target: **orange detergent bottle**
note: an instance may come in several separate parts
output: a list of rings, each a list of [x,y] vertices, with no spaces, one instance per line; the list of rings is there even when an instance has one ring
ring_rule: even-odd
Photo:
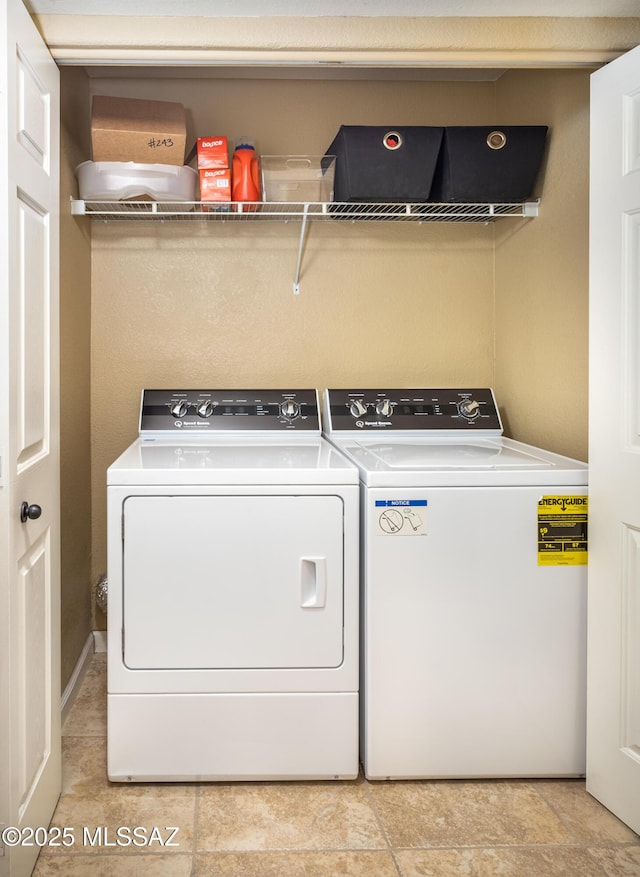
[[[232,201],[248,203],[259,202],[261,198],[259,172],[259,160],[252,142],[249,138],[241,138],[236,145],[232,160]],[[255,210],[256,206],[246,206],[243,210]]]

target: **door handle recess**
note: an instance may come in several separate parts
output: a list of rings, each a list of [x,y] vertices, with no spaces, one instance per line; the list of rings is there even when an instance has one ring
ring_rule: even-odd
[[[316,558],[301,558],[300,574],[301,596],[301,607],[306,608],[321,608],[325,606],[326,602],[327,580],[325,556]]]
[[[21,503],[20,514],[20,519],[22,523],[25,523],[28,519],[35,520],[41,516],[42,512],[42,508],[36,504],[30,504],[25,501]]]

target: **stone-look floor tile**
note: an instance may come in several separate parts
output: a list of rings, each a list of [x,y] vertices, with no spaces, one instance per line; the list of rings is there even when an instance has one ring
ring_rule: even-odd
[[[359,780],[345,783],[294,783],[210,785],[202,788],[199,801],[198,829],[196,847],[198,851],[283,850],[307,850],[384,849],[386,845],[378,825],[363,782]]]
[[[106,768],[106,738],[64,737],[62,741],[62,794],[96,794],[108,787]]]
[[[106,855],[127,855],[147,853],[165,854],[192,853],[193,847],[195,806],[194,799],[146,797],[126,798],[117,793],[113,796],[101,795],[96,798],[68,795],[61,798],[51,822],[52,826],[70,829],[74,839],[73,852],[78,853]],[[64,855],[70,851],[62,847],[44,847],[40,857]],[[142,836],[147,842],[134,844],[131,839],[134,828],[143,829]],[[179,829],[174,835],[172,828]]]
[[[167,827],[175,827],[179,829],[174,840],[179,846],[163,847],[154,839],[147,849],[151,852],[192,852],[196,793],[196,784],[121,784],[108,782],[106,771],[106,740],[102,738],[80,737],[66,737],[63,741],[63,789],[51,825],[71,829],[75,838],[74,853],[144,853],[147,848],[133,845],[125,846],[118,842],[117,828],[146,828],[146,837],[150,837],[153,827],[159,828],[162,840],[168,836]],[[59,856],[69,851],[65,847],[45,848],[42,855]],[[95,834],[99,827],[104,833]],[[95,839],[95,847],[89,842]]]
[[[392,847],[410,847],[482,846],[573,843],[574,839],[550,808],[528,783],[496,781],[423,781],[419,782],[370,784],[372,798]]]
[[[34,877],[210,877],[369,877],[492,877],[640,877],[640,838],[588,794],[583,781],[559,780],[505,781],[443,781],[368,783],[362,779],[350,783],[126,784],[108,782],[106,770],[106,655],[94,655],[63,729],[63,792],[51,825],[70,828],[76,840],[72,848],[45,848],[37,863]],[[156,839],[150,847],[118,846],[117,827],[144,827],[149,838],[154,827],[166,841],[169,825],[179,828],[172,847],[162,847]]]
[[[246,853],[242,854],[222,853],[199,854],[196,859],[196,877],[330,877],[386,877],[398,877],[398,873],[389,852],[359,852],[306,852],[284,853]]]
[[[592,845],[615,843],[640,843],[640,838],[630,829],[587,792],[585,781],[562,781],[542,780],[536,782],[535,787],[573,833],[578,841]]]
[[[395,854],[403,877],[602,877],[601,871],[585,850],[575,847],[558,847],[528,848],[516,847],[499,849],[431,850],[400,851]]]
[[[62,730],[62,736],[105,736],[107,731],[107,703],[106,696],[107,692],[106,653],[94,654],[88,667],[75,700],[64,723]]]
[[[589,852],[600,864],[607,877],[638,877],[640,874],[640,845],[636,846],[626,846],[615,848],[589,848]]]
[[[196,783],[111,783],[107,777],[107,745],[106,738],[76,737],[63,738],[63,771],[62,794],[95,798],[105,796],[109,798],[122,797],[122,800],[140,798],[195,798]]]
[[[104,856],[81,855],[75,856],[67,855],[48,857],[40,855],[32,877],[139,877],[190,877],[192,870],[192,855],[160,856],[145,855],[135,856],[114,855]]]

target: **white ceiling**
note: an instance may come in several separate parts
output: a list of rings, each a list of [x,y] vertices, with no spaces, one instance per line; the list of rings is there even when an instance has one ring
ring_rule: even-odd
[[[640,0],[390,0],[295,0],[25,0],[27,7],[35,14],[170,16],[235,17],[293,16],[397,16],[401,17],[484,16],[631,17],[640,17]]]

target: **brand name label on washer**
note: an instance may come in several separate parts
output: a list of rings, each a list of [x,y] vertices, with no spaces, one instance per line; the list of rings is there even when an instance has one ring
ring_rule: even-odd
[[[378,534],[388,536],[394,535],[411,536],[426,535],[426,509],[428,504],[426,499],[415,500],[401,499],[375,500],[376,525]]]

